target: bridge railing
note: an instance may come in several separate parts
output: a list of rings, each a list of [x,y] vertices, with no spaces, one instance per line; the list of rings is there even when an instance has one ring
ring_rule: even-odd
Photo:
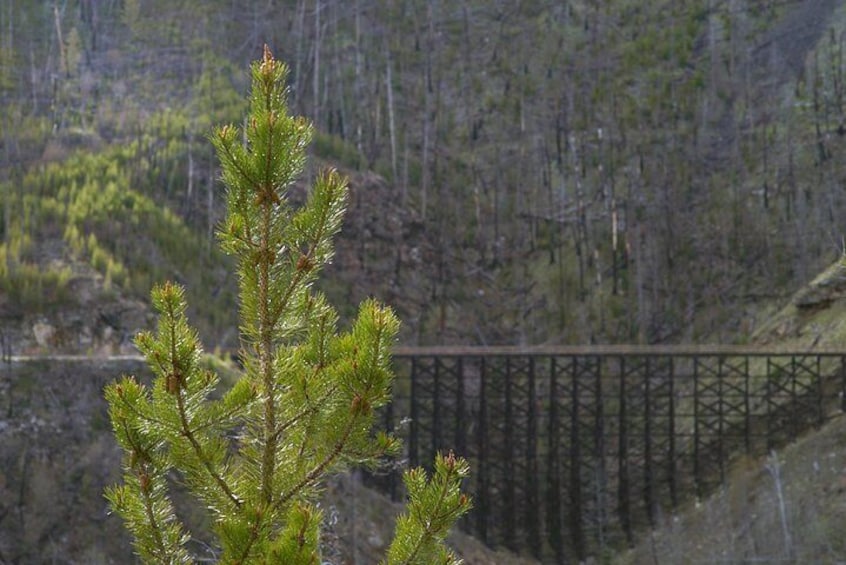
[[[475,508],[460,526],[490,545],[501,546],[553,563],[581,561],[608,548],[620,548],[632,543],[638,531],[656,524],[661,515],[696,497],[706,496],[724,480],[732,461],[740,455],[759,456],[781,446],[846,409],[846,352],[787,352],[726,348],[632,347],[595,347],[587,348],[461,348],[397,349],[395,356],[397,379],[393,404],[382,414],[382,424],[405,438],[406,455],[411,465],[429,465],[437,451],[453,450],[471,460],[472,475],[466,489],[474,496]],[[398,475],[371,478],[396,498],[402,495]]]

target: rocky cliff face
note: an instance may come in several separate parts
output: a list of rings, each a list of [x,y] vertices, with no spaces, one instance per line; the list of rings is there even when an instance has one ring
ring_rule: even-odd
[[[107,355],[136,353],[131,340],[137,331],[151,327],[153,320],[148,306],[141,301],[124,296],[118,289],[104,288],[103,277],[88,265],[71,257],[61,240],[38,243],[41,257],[38,263],[43,269],[56,264],[69,267],[71,275],[61,301],[49,305],[40,312],[30,312],[12,302],[0,292],[0,340],[5,351],[17,355],[28,355],[72,353]]]

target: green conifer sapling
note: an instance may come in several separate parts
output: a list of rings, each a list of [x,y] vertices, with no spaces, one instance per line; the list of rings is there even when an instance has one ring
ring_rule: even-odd
[[[105,388],[111,421],[119,444],[125,451],[123,484],[107,489],[106,497],[132,533],[137,554],[148,563],[187,563],[197,561],[187,547],[191,536],[176,514],[167,490],[174,476],[208,509],[217,545],[214,553],[220,563],[318,564],[321,515],[317,502],[321,485],[328,476],[356,464],[373,465],[381,456],[398,451],[398,441],[387,433],[372,434],[374,411],[389,402],[391,382],[390,352],[399,324],[391,310],[371,300],[363,303],[350,331],[336,333],[337,315],[313,285],[321,268],[331,259],[333,236],[338,232],[346,204],[347,182],[333,170],[317,178],[304,205],[296,209],[287,199],[287,191],[302,172],[312,127],[303,119],[289,116],[284,86],[287,69],[265,48],[263,59],[253,64],[250,112],[243,133],[233,126],[220,127],[210,136],[220,158],[229,211],[219,233],[223,249],[238,258],[243,375],[226,393],[213,397],[219,378],[201,365],[201,349],[196,332],[188,325],[183,288],[169,282],[154,289],[151,298],[159,316],[156,331],[140,333],[135,341],[155,375],[150,388],[127,376]],[[410,503],[400,519],[385,564],[453,563],[459,561],[442,543],[449,529],[471,504],[458,488],[468,472],[467,462],[451,455],[436,457],[432,478],[419,468],[404,473]]]

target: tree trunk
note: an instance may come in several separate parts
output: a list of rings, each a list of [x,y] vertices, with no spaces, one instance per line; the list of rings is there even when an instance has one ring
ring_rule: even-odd
[[[393,88],[392,77],[392,64],[390,52],[386,46],[386,79],[387,105],[389,128],[391,154],[392,176],[392,180],[395,184],[398,178],[397,163],[397,157],[396,130],[394,108]]]
[[[312,111],[313,121],[316,127],[320,127],[320,53],[321,47],[320,0],[315,0],[314,35],[313,82],[313,106]]]

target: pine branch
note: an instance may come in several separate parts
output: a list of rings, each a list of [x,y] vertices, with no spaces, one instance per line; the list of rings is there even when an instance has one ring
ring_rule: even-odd
[[[259,361],[264,397],[264,433],[265,437],[262,464],[261,491],[262,497],[268,505],[272,502],[272,486],[275,473],[276,457],[276,411],[272,367],[273,354],[272,349],[272,336],[273,326],[270,320],[268,295],[270,282],[269,273],[270,251],[269,247],[271,214],[270,203],[263,204],[261,227],[259,274],[259,325],[260,347]]]
[[[135,536],[135,546],[140,556],[162,563],[190,562],[190,558],[182,546],[187,538],[183,536],[181,527],[176,519],[169,501],[164,495],[163,477],[167,469],[158,463],[151,446],[145,446],[142,439],[125,418],[111,409],[113,427],[122,431],[121,437],[127,450],[125,465],[126,473],[134,479],[124,486],[107,489],[105,494],[112,506],[126,521],[129,528]],[[113,384],[107,391],[109,397],[131,394],[122,384]],[[135,382],[136,392],[142,389]],[[131,386],[129,380],[124,380],[125,385]]]
[[[276,117],[272,105],[272,93],[276,63],[270,54],[269,48],[265,47],[263,60],[260,67],[261,76],[265,85],[264,99],[268,130],[267,145],[264,149],[265,159],[264,182],[258,186],[258,202],[261,214],[258,259],[259,274],[258,285],[259,315],[259,361],[264,397],[264,439],[261,481],[261,496],[266,505],[271,505],[273,498],[272,489],[275,477],[277,441],[276,426],[276,402],[273,375],[273,335],[277,320],[271,318],[269,294],[270,290],[270,270],[277,252],[271,248],[271,227],[273,207],[280,202],[273,183],[272,156],[274,151],[273,140],[273,128]]]
[[[142,471],[138,471],[137,475],[141,488],[141,492],[144,504],[146,514],[155,542],[160,558],[164,561],[164,558],[168,553],[162,537],[160,527],[155,517],[152,500],[149,490],[149,485],[150,479],[148,475]]]
[[[161,292],[175,294],[168,300],[164,300],[166,321],[169,334],[169,366],[165,367],[164,361],[160,362],[160,367],[166,376],[166,382],[171,383],[171,392],[175,398],[180,421],[180,433],[189,443],[198,459],[211,477],[236,508],[241,506],[242,502],[234,493],[223,477],[216,471],[200,443],[197,439],[189,421],[185,404],[185,391],[187,376],[183,372],[182,361],[176,347],[179,337],[177,333],[177,327],[183,320],[183,313],[176,311],[177,301],[181,299],[181,291],[169,285],[165,285]],[[192,351],[196,353],[196,348],[192,347]]]
[[[287,493],[281,496],[274,504],[274,508],[278,509],[282,507],[302,490],[312,485],[318,479],[322,476],[327,468],[334,463],[343,452],[344,447],[352,431],[356,418],[354,417],[348,422],[341,439],[337,442],[332,450],[327,457],[316,466],[296,485]]]
[[[253,180],[240,163],[239,159],[233,153],[228,145],[222,145],[220,151],[227,157],[226,164],[232,166],[244,179],[251,187],[257,187],[260,185],[254,179]]]
[[[441,545],[449,529],[456,520],[470,509],[471,502],[459,489],[461,480],[468,475],[469,467],[465,459],[455,457],[451,451],[446,457],[439,454],[436,456],[434,476],[427,481],[425,471],[419,468],[405,472],[404,480],[409,494],[408,511],[398,519],[394,540],[389,548],[387,560],[387,565],[427,565],[434,562],[458,564],[459,560]]]
[[[338,457],[343,452],[343,447],[351,432],[353,419],[347,426],[342,438],[326,458],[311,471],[296,485],[288,492],[274,501],[271,508],[272,512],[277,512],[300,492],[311,485],[323,476],[324,472]],[[259,517],[251,530],[251,534],[248,543],[236,563],[243,563],[249,556],[252,546],[255,542],[260,529],[262,517]]]
[[[234,493],[232,489],[221,475],[215,470],[195,436],[191,429],[186,412],[183,392],[180,390],[177,394],[177,400],[179,413],[182,426],[181,432],[191,445],[198,458],[202,463],[210,476],[232,502],[235,507],[240,507],[243,503]]]
[[[340,193],[330,192],[329,197],[330,203],[324,206],[321,214],[317,221],[318,229],[313,237],[314,243],[308,247],[307,253],[301,255],[297,262],[294,275],[273,315],[274,320],[278,320],[287,308],[294,291],[299,285],[304,277],[311,272],[314,267],[314,255],[317,248],[327,235],[330,218],[330,212],[332,208],[331,202],[342,202],[345,198],[346,185],[341,181],[336,172],[332,170],[323,175],[322,179],[318,181],[318,186],[322,182],[339,189]]]
[[[414,543],[407,559],[403,561],[403,565],[413,565],[424,544],[432,540],[435,529],[436,520],[427,520],[422,523],[422,530],[419,534],[416,543]],[[450,485],[449,481],[452,477],[447,475],[447,480],[444,481],[440,490],[435,507],[440,509],[447,495]]]
[[[132,404],[126,400],[123,396],[118,396],[118,401],[124,408],[132,413],[139,418],[151,424],[154,424],[164,429],[169,429],[172,431],[178,431],[178,429],[172,426],[172,424],[161,419],[156,418],[140,411]]]
[[[275,433],[277,440],[284,432],[298,424],[305,417],[319,413],[321,409],[321,404],[327,400],[338,391],[337,387],[333,387],[315,403],[310,405],[306,408],[279,425]]]

